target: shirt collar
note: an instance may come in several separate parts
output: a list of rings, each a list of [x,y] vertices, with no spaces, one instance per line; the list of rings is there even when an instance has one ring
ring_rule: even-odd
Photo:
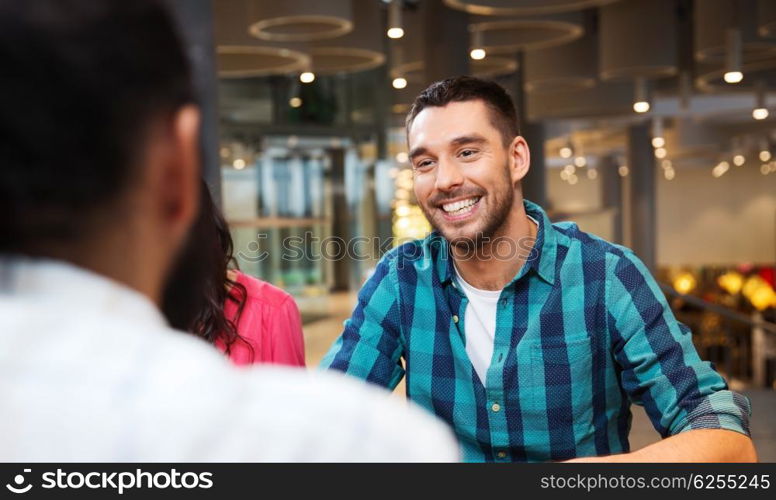
[[[555,278],[557,247],[557,235],[556,231],[544,210],[539,205],[524,199],[524,206],[527,214],[535,219],[539,224],[536,241],[534,245],[534,249],[537,253],[535,259],[530,260],[530,264],[541,278],[550,284],[554,284]]]
[[[528,271],[532,270],[549,284],[554,284],[556,263],[557,245],[557,234],[544,210],[539,205],[524,199],[524,205],[526,213],[538,222],[537,236],[532,254],[534,258],[528,260]],[[432,248],[432,256],[435,261],[435,268],[441,284],[449,284],[454,276],[453,260],[450,255],[449,242],[436,231],[433,231],[426,240]],[[510,281],[510,285],[520,276],[520,272]]]

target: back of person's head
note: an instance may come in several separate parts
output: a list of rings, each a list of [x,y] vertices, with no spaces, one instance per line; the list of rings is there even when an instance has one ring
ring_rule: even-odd
[[[149,141],[153,122],[170,119],[193,99],[189,65],[169,14],[158,0],[0,0],[0,165],[0,253],[48,256],[54,248],[75,244],[110,225],[120,223],[128,207],[118,207],[118,201],[143,174]]]
[[[469,76],[459,76],[438,81],[431,84],[417,96],[406,118],[406,127],[408,131],[414,120],[421,111],[429,107],[443,107],[452,102],[458,102],[482,100],[489,110],[492,124],[501,133],[504,146],[508,145],[519,133],[519,124],[514,104],[508,93],[498,84],[491,81]]]

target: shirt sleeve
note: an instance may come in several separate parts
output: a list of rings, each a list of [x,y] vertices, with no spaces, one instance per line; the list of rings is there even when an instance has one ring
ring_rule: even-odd
[[[294,300],[290,296],[281,305],[271,323],[272,347],[272,359],[274,363],[301,367],[305,367],[304,339],[300,313]]]
[[[400,360],[403,350],[403,344],[400,333],[400,318],[396,282],[391,272],[391,259],[388,255],[379,262],[374,273],[364,285],[359,293],[357,304],[350,318],[344,322],[344,330],[321,362],[321,367],[338,370],[392,390],[399,382],[405,373]]]
[[[614,357],[620,368],[621,385],[633,403],[643,405],[656,430],[664,437],[693,429],[726,429],[749,435],[750,404],[747,398],[729,390],[725,381],[713,368],[710,363],[701,360],[692,342],[692,335],[688,327],[677,321],[657,283],[645,266],[631,251],[624,249],[624,255],[610,255],[608,264],[607,297],[608,323]]]

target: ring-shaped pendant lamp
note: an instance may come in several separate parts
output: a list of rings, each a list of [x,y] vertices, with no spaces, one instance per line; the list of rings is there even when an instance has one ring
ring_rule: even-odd
[[[353,30],[352,0],[284,0],[280,1],[266,0],[248,0],[249,31],[251,35],[261,40],[279,42],[306,42],[330,39],[342,36]]]
[[[776,57],[769,59],[764,59],[746,63],[742,67],[742,71],[745,77],[741,82],[734,85],[731,85],[725,82],[724,77],[727,70],[724,66],[718,65],[711,66],[709,65],[700,66],[697,71],[701,74],[696,78],[696,86],[702,91],[711,93],[722,92],[753,92],[757,82],[763,82],[770,88],[776,88]]]
[[[529,51],[543,49],[568,43],[581,37],[584,33],[581,15],[574,14],[557,15],[550,18],[533,18],[498,20],[480,17],[468,26],[471,31],[481,31],[482,48],[489,54],[513,54],[521,50]]]
[[[247,23],[247,5],[244,0],[220,0],[214,3],[214,27],[218,73],[220,77],[231,78],[252,77],[285,74],[304,70],[310,63],[309,56],[300,51],[290,49],[283,46],[266,46],[260,41],[248,34]]]
[[[265,76],[303,71],[310,63],[310,57],[303,53],[287,49],[272,47],[223,45],[217,47],[217,64],[219,77],[230,78],[239,78]]]
[[[496,16],[510,15],[518,16],[555,13],[577,11],[593,7],[601,6],[618,0],[443,0],[447,6],[473,14]]]
[[[748,63],[776,56],[776,41],[764,39],[758,34],[758,13],[756,0],[704,0],[695,2],[694,33],[695,60],[704,63],[719,63],[724,62],[728,51],[728,32],[733,29],[738,30],[742,52],[741,57],[744,63]]]

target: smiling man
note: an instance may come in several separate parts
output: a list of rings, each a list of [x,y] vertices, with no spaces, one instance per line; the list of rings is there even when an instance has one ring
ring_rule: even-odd
[[[496,84],[465,76],[434,83],[417,97],[407,118],[407,134],[416,198],[435,231],[425,239],[404,244],[386,255],[361,291],[356,309],[322,364],[391,389],[406,375],[407,396],[453,426],[468,461],[539,461],[576,459],[590,461],[756,461],[755,450],[748,436],[749,403],[745,397],[729,391],[723,378],[697,356],[689,330],[676,320],[653,278],[632,251],[583,232],[572,223],[552,224],[540,207],[522,198],[521,182],[530,168],[530,151],[519,131],[514,105],[504,90]],[[663,441],[629,452],[630,403],[643,405]]]

